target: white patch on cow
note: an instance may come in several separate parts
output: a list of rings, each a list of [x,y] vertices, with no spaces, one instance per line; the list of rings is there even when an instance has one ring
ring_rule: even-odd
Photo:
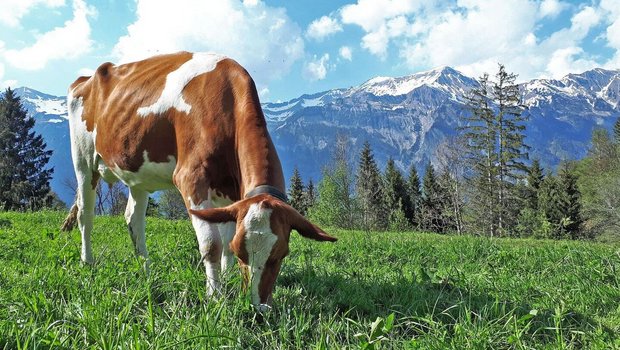
[[[226,272],[234,266],[236,260],[234,254],[230,248],[230,243],[234,237],[236,230],[236,222],[226,222],[218,225],[218,227],[222,241],[223,248],[222,252],[221,269],[224,272]]]
[[[89,263],[93,262],[91,242],[90,238],[93,226],[94,208],[94,190],[91,183],[95,153],[94,144],[92,133],[87,130],[86,123],[82,120],[83,106],[83,97],[74,98],[73,90],[68,93],[68,110],[70,129],[71,151],[74,168],[76,175],[77,185],[78,224],[81,234],[81,257],[82,261]]]
[[[173,187],[172,177],[176,164],[176,159],[170,155],[168,157],[168,162],[150,162],[146,149],[143,154],[144,162],[140,167],[137,172],[133,172],[122,169],[116,164],[109,170],[128,187],[150,192]],[[98,161],[97,167],[103,177],[108,169],[103,161]]]
[[[220,245],[222,244],[217,225],[218,224],[210,223],[194,215],[191,215],[191,220],[196,234],[202,261],[203,261],[207,278],[206,284],[207,290],[207,294],[210,296],[220,291],[220,280],[219,282],[220,267],[219,262],[212,263],[211,260],[215,257],[209,257],[205,255],[211,245]],[[190,209],[197,210],[212,208],[212,200],[209,198],[197,204],[194,203],[191,197],[187,199],[190,205]],[[209,191],[209,197],[211,197],[211,191]]]
[[[270,220],[272,209],[264,209],[257,203],[250,206],[246,215],[243,221],[246,230],[245,245],[248,256],[250,271],[251,295],[253,305],[260,305],[259,285],[265,265],[277,240],[277,236],[271,231]]]
[[[156,115],[164,113],[169,109],[174,108],[182,112],[189,113],[192,107],[184,101],[182,92],[186,85],[195,77],[210,71],[214,70],[218,62],[227,57],[212,53],[194,53],[191,59],[183,64],[176,70],[167,75],[165,86],[159,99],[153,104],[149,106],[139,108],[137,112],[139,116],[145,117],[152,113]]]

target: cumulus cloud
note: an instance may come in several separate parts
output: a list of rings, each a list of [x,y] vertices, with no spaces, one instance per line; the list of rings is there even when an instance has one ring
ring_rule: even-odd
[[[341,24],[337,20],[332,18],[328,16],[322,16],[322,17],[310,23],[306,32],[308,37],[319,41],[332,34],[339,32],[343,30]]]
[[[548,64],[547,63],[546,71],[555,77],[562,77],[569,73],[580,72],[591,69],[597,66],[597,62],[583,57],[584,51],[578,47],[569,47],[556,50],[552,54]]]
[[[521,80],[539,77],[560,77],[564,72],[586,70],[606,63],[599,57],[590,56],[582,48],[584,41],[595,30],[600,30],[602,24],[608,27],[603,32],[608,45],[616,50],[615,63],[620,64],[620,9],[617,0],[603,0],[586,5],[571,5],[562,0],[542,0],[534,1],[512,0],[497,1],[479,0],[458,0],[454,2],[444,2],[433,0],[412,1],[374,0],[359,0],[354,4],[344,6],[339,11],[342,23],[359,26],[364,32],[360,44],[362,48],[382,59],[387,57],[390,47],[396,48],[406,65],[412,69],[425,69],[446,65],[455,67],[470,75],[478,76],[484,72],[494,72],[497,68],[497,63],[501,62],[520,75]],[[560,15],[569,15],[570,24],[550,34],[539,31],[545,22]]]
[[[4,74],[4,70],[5,70],[4,66],[1,62],[0,65],[0,90],[4,90],[8,87],[12,87],[13,88],[17,85],[17,81],[15,80],[3,80]],[[0,53],[2,49],[2,42],[0,42]]]
[[[2,0],[0,3],[0,23],[10,27],[14,27],[18,26],[22,18],[36,6],[41,6],[49,8],[54,8],[64,6],[65,2],[64,0]]]
[[[324,55],[319,58],[315,55],[313,60],[305,64],[303,73],[305,78],[312,81],[322,80],[326,78],[329,58],[329,54],[325,53]]]
[[[78,72],[77,72],[79,76],[90,76],[94,75],[95,71],[95,70],[91,68],[87,68],[86,67],[79,69]]]
[[[247,0],[243,2],[232,0],[213,1],[195,0],[177,0],[173,2],[165,0],[137,0],[137,20],[127,28],[128,34],[120,38],[113,50],[113,54],[122,62],[127,62],[145,58],[155,54],[168,53],[182,50],[195,51],[213,51],[232,57],[246,67],[259,86],[288,72],[293,63],[303,56],[304,46],[300,28],[288,17],[284,9],[270,7],[257,0]]]
[[[339,54],[341,58],[346,59],[344,60],[352,61],[352,50],[350,47],[346,46],[342,46],[339,50]]]
[[[568,8],[568,4],[558,0],[544,0],[540,3],[539,16],[542,18],[547,17],[554,18],[558,16],[562,11]]]
[[[38,70],[44,68],[50,60],[78,58],[92,49],[93,43],[90,37],[91,30],[88,18],[95,15],[95,10],[87,6],[83,0],[73,0],[73,18],[65,22],[64,26],[55,28],[50,31],[40,35],[32,45],[21,49],[10,49],[6,50],[5,55],[6,61],[16,68],[27,70]]]

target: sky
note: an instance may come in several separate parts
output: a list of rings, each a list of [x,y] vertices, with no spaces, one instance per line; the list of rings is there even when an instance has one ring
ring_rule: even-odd
[[[537,78],[561,78],[569,73],[579,73],[597,67],[620,70],[620,0],[565,1],[561,0],[293,0],[4,0],[0,0],[0,88],[26,86],[52,95],[65,96],[69,85],[80,75],[89,75],[103,62],[122,64],[158,54],[180,51],[211,51],[225,54],[242,64],[254,78],[262,101],[284,101],[309,93],[358,85],[375,76],[402,76],[443,66],[450,66],[469,76],[477,77],[486,72],[493,74],[501,62],[522,81]]]

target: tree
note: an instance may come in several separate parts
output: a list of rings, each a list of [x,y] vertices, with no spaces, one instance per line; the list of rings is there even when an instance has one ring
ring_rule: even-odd
[[[576,239],[581,237],[581,231],[582,219],[580,199],[581,195],[577,187],[577,179],[571,166],[565,163],[562,166],[557,176],[550,175],[546,177],[541,187],[539,199],[539,209],[545,216],[552,228],[551,236],[554,238],[569,238]]]
[[[463,182],[466,169],[466,159],[462,151],[464,147],[464,140],[461,138],[449,138],[440,143],[435,152],[439,170],[440,172],[439,183],[443,190],[447,196],[447,206],[445,209],[451,224],[458,234],[462,234],[464,229],[463,209],[465,204]]]
[[[419,226],[420,215],[421,197],[420,180],[416,169],[414,165],[412,164],[409,170],[409,175],[407,179],[407,189],[408,195],[411,205],[411,212],[409,213],[405,212],[405,214],[412,225],[415,227]]]
[[[156,217],[160,217],[161,215],[159,211],[159,204],[153,198],[149,196],[148,199],[146,212],[146,216]]]
[[[353,183],[347,154],[348,144],[348,139],[343,135],[337,135],[336,144],[334,150],[332,163],[323,170],[323,176],[317,186],[318,198],[314,205],[309,212],[309,217],[320,225],[327,226],[345,228],[351,228],[356,226],[355,208],[355,203],[351,195]]]
[[[359,158],[358,169],[356,177],[356,198],[359,204],[361,217],[361,224],[364,229],[369,230],[379,230],[387,228],[387,210],[384,199],[383,187],[379,170],[374,158],[369,142],[365,142]]]
[[[614,124],[613,130],[614,136],[614,140],[616,144],[620,144],[620,117],[619,117]]]
[[[182,197],[179,191],[175,188],[162,191],[159,200],[159,211],[163,217],[167,219],[176,220],[180,219],[187,218],[188,213],[184,202]]]
[[[516,80],[517,75],[506,72],[504,65],[500,64],[498,73],[496,75],[496,80],[493,84],[493,96],[497,106],[496,119],[497,134],[499,138],[497,151],[499,162],[498,173],[499,177],[498,198],[499,205],[498,230],[503,234],[514,221],[517,211],[510,207],[510,203],[514,201],[516,197],[512,189],[517,180],[522,178],[527,169],[524,162],[528,157],[527,151],[529,147],[524,143],[525,133],[524,135],[526,118],[522,115],[523,107],[520,103],[520,92]]]
[[[32,131],[35,123],[34,119],[29,117],[22,105],[19,97],[9,87],[0,100],[0,125],[3,129],[0,133],[0,206],[5,210],[37,210],[46,204],[45,199],[50,193],[49,181],[53,172],[53,168],[45,168],[52,154],[52,150],[46,150],[46,145],[41,136]]]
[[[538,194],[545,177],[539,160],[535,159],[532,163],[528,170],[525,198],[525,206],[535,211],[538,210]]]
[[[291,177],[290,181],[288,197],[289,197],[289,204],[294,208],[300,213],[305,216],[306,212],[306,207],[304,197],[304,186],[297,167],[295,166],[292,177]]]
[[[308,183],[306,186],[306,190],[304,193],[304,204],[306,208],[307,211],[312,207],[315,205],[317,199],[316,196],[316,192],[314,184],[311,178],[310,180],[309,178]]]
[[[577,177],[575,174],[573,165],[565,162],[561,167],[559,173],[559,181],[561,188],[561,190],[564,195],[563,201],[564,219],[562,223],[562,228],[565,234],[569,235],[573,239],[577,239],[581,237],[581,230],[583,221],[581,203],[581,194],[577,186]]]
[[[388,211],[388,220],[390,228],[399,230],[406,229],[408,225],[408,221],[406,213],[412,211],[410,199],[407,191],[407,187],[402,173],[396,168],[394,160],[390,157],[388,160],[383,178],[384,182],[383,186],[384,190],[384,201]]]
[[[444,192],[438,182],[433,166],[429,163],[426,168],[422,183],[421,217],[420,223],[423,229],[433,231],[433,232],[444,233],[448,231],[448,227],[444,211],[446,206],[445,203],[446,197]]]
[[[620,142],[616,135],[612,141],[608,131],[604,129],[594,129],[592,135],[591,145],[587,157],[579,161],[575,169],[577,176],[578,187],[580,191],[584,224],[582,228],[582,235],[588,237],[595,237],[605,240],[618,240],[620,229],[620,184]],[[616,126],[620,127],[620,122],[616,121],[614,128],[615,134]]]
[[[471,113],[463,117],[466,125],[461,129],[465,144],[465,151],[471,170],[470,184],[472,189],[471,197],[475,222],[481,223],[481,228],[493,236],[507,233],[507,228],[515,223],[519,208],[513,204],[518,200],[514,185],[522,178],[526,168],[524,161],[528,159],[527,146],[524,142],[525,120],[520,103],[520,94],[515,75],[507,72],[501,63],[494,82],[490,81],[487,73],[479,79],[479,87],[472,89],[467,99],[467,104]]]

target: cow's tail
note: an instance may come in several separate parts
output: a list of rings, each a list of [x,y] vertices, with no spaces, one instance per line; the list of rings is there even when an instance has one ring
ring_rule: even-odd
[[[77,203],[74,203],[71,208],[68,215],[62,225],[60,229],[62,231],[66,232],[70,231],[74,228],[77,221],[77,217],[78,211]]]

